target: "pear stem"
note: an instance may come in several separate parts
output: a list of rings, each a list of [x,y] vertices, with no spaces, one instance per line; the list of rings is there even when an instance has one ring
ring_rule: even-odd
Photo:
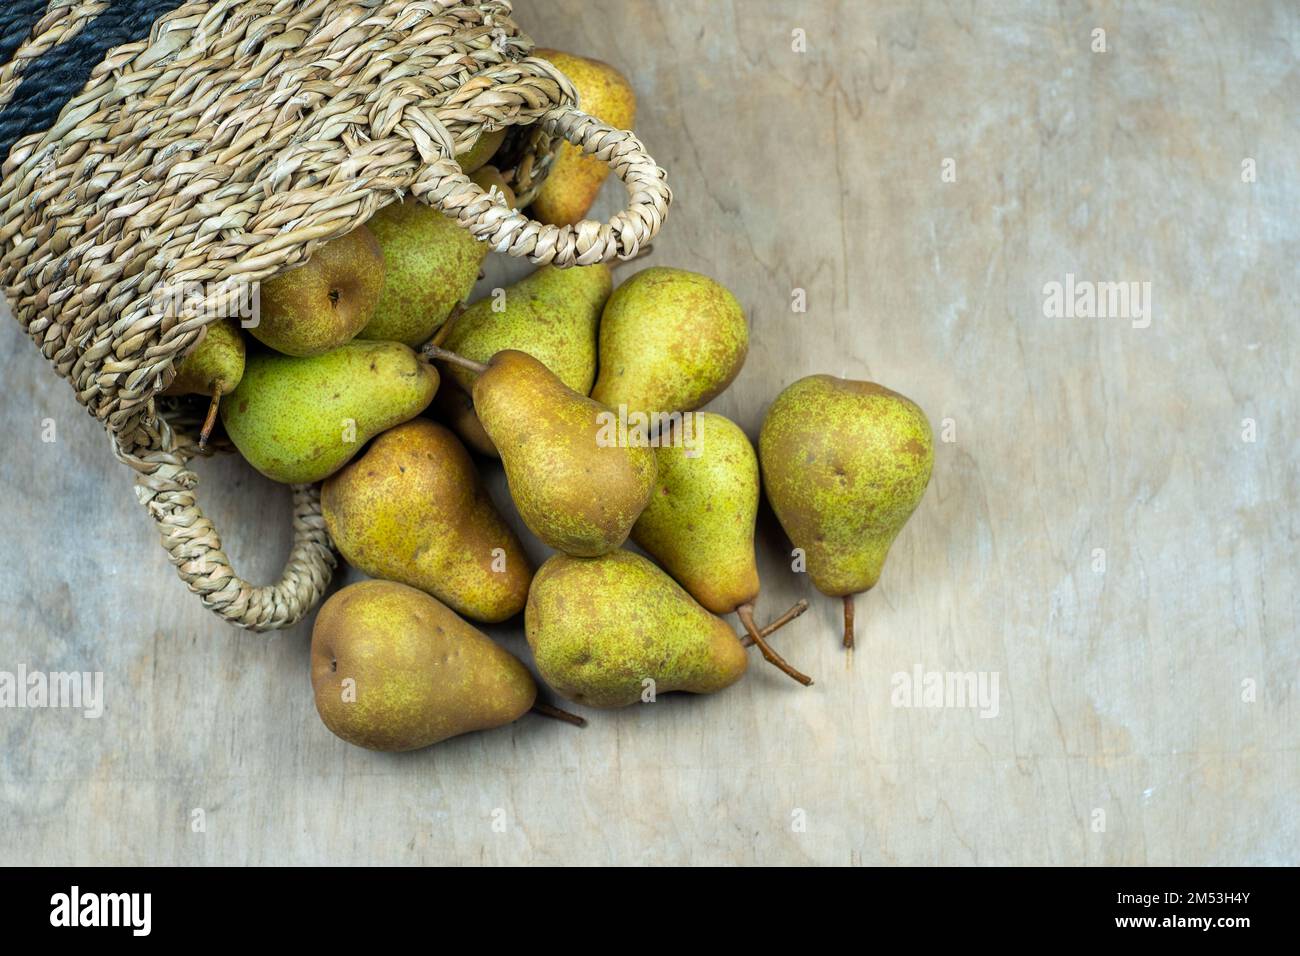
[[[432,344],[428,344],[423,347],[423,354],[429,358],[443,361],[460,366],[476,374],[480,375],[488,370],[488,366]]]
[[[843,647],[851,651],[854,646],[854,623],[855,611],[853,594],[843,596],[844,616]]]
[[[586,726],[587,722],[585,718],[545,703],[536,701],[530,711],[546,717],[562,721],[580,727]]]
[[[762,636],[767,637],[793,620],[804,613],[809,607],[808,601],[801,598],[798,602],[778,618],[759,631]],[[742,640],[742,646],[749,647],[754,645],[754,639],[747,634]]]
[[[213,384],[210,404],[203,424],[200,431],[198,446],[200,451],[205,450],[207,443],[216,423],[220,401],[223,393],[224,382],[218,381]]]
[[[466,305],[462,302],[457,304],[448,315],[428,344],[434,346],[441,346],[450,333],[455,322],[466,310]]]
[[[796,669],[768,645],[763,635],[756,626],[753,617],[753,605],[748,602],[739,606],[736,611],[752,640],[760,649],[765,659],[770,663],[804,686],[808,686],[813,683],[812,679]]]

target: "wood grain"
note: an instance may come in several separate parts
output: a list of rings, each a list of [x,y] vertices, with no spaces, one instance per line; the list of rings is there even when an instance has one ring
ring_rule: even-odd
[[[68,710],[0,710],[0,863],[517,863],[1300,864],[1297,561],[1297,282],[1300,253],[1300,14],[1287,2],[1135,4],[693,3],[518,3],[521,23],[541,42],[619,64],[641,95],[637,131],[669,173],[676,200],[652,261],[706,272],[733,288],[751,316],[752,354],[737,383],[711,406],[756,435],[766,406],[788,382],[817,371],[874,379],[916,399],[941,435],[931,489],[896,545],[879,588],[858,602],[858,648],[850,663],[838,644],[838,606],[789,569],[786,544],[768,514],[762,518],[763,620],[804,595],[814,607],[773,640],[817,685],[805,690],[757,660],[744,683],[712,699],[672,697],[617,713],[589,712],[585,731],[537,718],[405,756],[351,749],[318,723],[307,682],[309,627],[269,637],[235,633],[207,614],[175,578],[102,433],[11,320],[0,323],[0,669],[103,671],[107,708],[97,721]],[[269,579],[288,550],[288,493],[229,458],[202,467],[204,500],[244,573]],[[1093,281],[1151,282],[1152,320],[1045,317],[1043,286],[1070,275]],[[999,713],[895,706],[894,674],[916,670],[997,674]],[[527,271],[493,256],[484,290]],[[518,624],[493,631],[526,656]],[[611,184],[598,209],[612,213],[623,198]],[[1092,52],[1094,28],[1106,30],[1107,52]],[[792,51],[793,30],[805,30],[807,52]],[[791,311],[795,289],[806,292],[807,312]]]

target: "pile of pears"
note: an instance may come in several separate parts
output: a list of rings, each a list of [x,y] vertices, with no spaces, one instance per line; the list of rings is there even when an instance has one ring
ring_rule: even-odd
[[[340,555],[371,579],[339,589],[322,604],[313,628],[310,675],[319,716],[332,733],[355,745],[388,752],[422,748],[457,735],[506,725],[531,712],[581,723],[583,719],[541,700],[532,670],[477,627],[520,618],[536,672],[551,691],[585,708],[621,708],[671,692],[715,693],[735,684],[747,672],[750,646],[798,683],[813,683],[772,647],[768,637],[808,607],[804,600],[760,628],[755,525],[763,491],[817,589],[844,600],[844,645],[853,647],[853,596],[875,586],[891,544],[923,496],[933,459],[930,424],[915,403],[879,385],[817,374],[781,391],[763,421],[757,449],[735,422],[702,408],[726,389],[741,371],[750,345],[747,315],[732,291],[707,276],[654,264],[619,283],[610,265],[541,269],[468,305],[488,249],[440,212],[408,199],[385,206],[363,227],[316,247],[307,263],[262,284],[257,324],[214,322],[165,390],[203,395],[211,402],[202,443],[220,420],[230,444],[262,475],[286,484],[320,484],[323,519]],[[570,147],[561,151],[529,214],[548,223],[579,223],[595,200],[608,167]],[[584,110],[622,129],[632,126],[636,101],[628,81],[606,63],[540,50],[572,79]],[[467,174],[507,206],[515,202],[494,159],[506,132],[486,130],[457,157]],[[521,525],[553,554],[538,567],[489,495],[482,474],[500,467]]]

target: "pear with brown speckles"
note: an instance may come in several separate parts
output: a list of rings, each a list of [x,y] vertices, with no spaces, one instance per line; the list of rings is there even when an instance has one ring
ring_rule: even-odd
[[[385,258],[375,237],[365,226],[359,226],[350,233],[321,244],[307,262],[261,283],[258,322],[248,327],[249,334],[267,346],[287,355],[303,357],[323,354],[353,339],[371,321],[385,285]]]
[[[891,545],[919,503],[929,481],[933,460],[932,430],[923,411],[908,398],[875,383],[848,380],[822,374],[805,377],[786,388],[769,409],[760,434],[760,460],[767,497],[793,544],[804,552],[813,583],[824,594],[844,597],[845,616],[844,645],[853,647],[853,596],[876,585]]]
[[[386,205],[366,223],[376,238],[386,264],[386,278],[369,322],[358,334],[359,339],[394,341],[415,347],[425,342],[437,332],[457,304],[465,300],[472,290],[489,247],[457,224],[452,218],[414,198]]]
[[[471,305],[454,322],[442,342],[443,347],[475,361],[486,362],[503,349],[517,349],[539,360],[572,390],[584,396],[590,392],[596,373],[598,327],[602,310],[612,290],[612,272],[606,264],[560,269],[545,265],[517,283]],[[449,413],[449,422],[467,443],[481,450],[481,424],[466,421],[458,415],[451,394],[441,404]],[[448,390],[457,385],[467,394],[473,389],[474,373],[453,364],[444,367]],[[496,455],[489,440],[483,453]]]
[[[524,523],[547,545],[573,555],[592,558],[620,547],[652,494],[656,465],[652,448],[619,438],[611,410],[569,388],[556,374],[526,352],[507,349],[495,354],[473,383],[473,402],[480,421],[501,456],[510,492]]]
[[[609,298],[602,315],[599,336],[599,372],[590,397],[614,409],[626,404],[629,411],[651,414],[691,411],[702,407],[728,387],[741,370],[748,351],[748,331],[744,310],[729,290],[708,277],[680,269],[656,266],[643,270],[621,284]]]
[[[380,434],[362,455],[326,480],[321,491],[321,510],[330,537],[349,564],[372,576],[405,583],[435,596],[463,616],[488,623],[504,621],[523,609],[533,568],[516,535],[499,516],[467,451],[448,428],[420,417]]]
[[[317,710],[324,724],[344,741],[373,750],[406,751],[425,747],[464,733],[497,727],[513,722],[531,709],[536,697],[535,681],[521,662],[436,599],[415,588],[389,581],[365,581],[345,587],[324,603],[314,625],[311,650],[311,677]]]
[[[532,211],[535,218],[544,223],[556,225],[573,225],[582,221],[596,199],[602,184],[611,172],[609,162],[587,154],[581,148],[566,142],[561,145],[550,172],[533,202]],[[559,51],[539,48],[532,55],[549,61],[569,78],[578,93],[580,108],[589,115],[617,129],[631,129],[635,119],[636,97],[626,77],[607,63]]]
[[[701,694],[717,692],[741,679],[747,668],[747,655],[741,642],[727,623],[704,608],[647,558],[620,549],[591,560],[555,554],[535,574],[525,612],[525,632],[541,676],[555,691],[576,702],[600,708],[622,707],[648,699],[647,692],[657,694],[680,690]]]
[[[268,478],[287,483],[311,483],[328,477],[354,457],[370,438],[419,414],[431,401],[438,387],[438,371],[405,346],[394,342],[353,341],[322,355],[295,358],[266,351],[249,356],[240,386],[220,406],[226,432],[245,459]]]
[[[756,626],[753,613],[760,586],[754,546],[755,525],[760,493],[759,463],[749,439],[739,426],[721,415],[701,412],[671,421],[655,451],[657,469],[655,493],[633,528],[632,539],[650,554],[708,611],[721,615],[736,612],[749,635],[769,662],[806,686],[812,682],[772,649]]]

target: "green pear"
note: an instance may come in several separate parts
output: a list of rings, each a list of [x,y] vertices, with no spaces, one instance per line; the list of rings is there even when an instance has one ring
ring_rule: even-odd
[[[590,391],[596,370],[596,339],[601,310],[613,287],[610,267],[599,265],[559,269],[546,265],[514,285],[472,305],[452,321],[442,346],[476,362],[485,362],[502,349],[517,349],[534,356],[556,374],[565,385],[584,396]],[[473,389],[474,372],[450,363],[437,407],[468,446],[494,458],[497,452],[474,415],[472,401],[467,394]]]
[[[317,710],[324,724],[336,735],[354,745],[381,751],[406,751],[425,747],[464,733],[498,727],[512,722],[533,708],[537,685],[522,663],[433,597],[406,585],[385,581],[365,581],[340,589],[321,606],[312,632],[311,677]]]
[[[768,499],[794,546],[803,550],[813,584],[826,595],[845,598],[845,647],[853,646],[853,595],[869,590],[877,583],[891,544],[921,500],[931,474],[933,451],[931,428],[923,411],[908,398],[874,383],[813,374],[788,386],[770,407],[760,433],[760,462]]]
[[[440,378],[435,368],[401,343],[354,341],[323,355],[299,358],[266,352],[249,356],[242,382],[222,407],[222,417],[227,433],[243,456],[261,473],[274,480],[289,483],[308,483],[322,480],[346,464],[371,437],[419,414],[431,402]]]
[[[534,578],[525,613],[526,635],[542,678],[559,693],[576,702],[607,709],[637,703],[651,688],[655,694],[679,690],[695,693],[713,693],[735,683],[745,673],[748,658],[738,637],[724,621],[706,610],[652,562],[631,552],[616,550],[594,560],[555,555],[541,566]]]
[[[632,529],[632,539],[650,554],[703,606],[715,614],[727,614],[756,599],[760,589],[754,546],[754,532],[760,488],[758,461],[749,440],[738,426],[719,414],[701,413],[686,417],[656,447],[656,492]]]
[[[585,153],[581,148],[566,142],[561,144],[551,169],[532,204],[532,215],[541,222],[556,225],[574,225],[583,219],[596,199],[602,185],[611,171],[609,163]],[[549,49],[536,49],[533,55],[549,61],[568,77],[579,95],[579,107],[588,114],[620,130],[631,129],[635,120],[636,98],[630,83],[617,69],[603,62]]]
[[[498,514],[466,450],[448,428],[419,417],[379,435],[362,455],[324,481],[321,493],[322,512],[329,535],[347,562],[370,576],[401,582],[428,592],[465,617],[484,622],[500,622],[523,610],[533,568],[517,537]]]
[[[516,348],[538,359],[572,390],[585,396],[590,391],[596,372],[597,331],[603,307],[612,289],[612,274],[608,265],[598,265],[561,269],[545,265],[517,283],[470,306],[456,318],[442,343],[443,347],[479,362],[486,362],[499,351]],[[467,391],[473,390],[474,374],[462,367],[451,366],[447,372]]]
[[[497,151],[504,139],[508,128],[503,126],[493,131],[481,133],[470,148],[456,157],[461,168],[467,175],[472,174],[489,162]]]
[[[785,662],[766,642],[753,621],[753,605],[761,591],[753,541],[760,493],[759,463],[747,435],[734,423],[721,415],[701,412],[683,416],[661,435],[656,451],[656,490],[631,531],[631,538],[658,561],[703,607],[719,616],[736,612],[750,637],[758,644],[766,659],[806,686],[812,681]]]
[[[449,217],[412,197],[386,206],[369,219],[368,226],[377,239],[386,263],[386,280],[372,319],[359,334],[361,339],[395,341],[415,348],[432,337],[455,307],[467,297],[475,283],[488,248]]]
[[[242,379],[246,360],[246,346],[237,322],[230,319],[220,319],[206,326],[204,335],[200,342],[177,366],[175,377],[162,394],[169,395],[199,394],[210,398],[209,411],[200,433],[200,448],[205,446],[215,422],[220,399],[234,390]]]
[[[325,243],[316,249],[305,264],[261,283],[257,324],[249,327],[250,334],[264,344],[282,353],[299,357],[322,354],[351,340],[370,322],[385,282],[385,259],[375,238],[364,225],[347,234]]]
[[[496,353],[474,382],[472,399],[480,421],[501,456],[511,495],[526,526],[547,545],[575,556],[596,556],[620,547],[649,499],[655,477],[655,461],[652,449],[609,439],[611,411],[568,387],[541,362],[522,351],[506,350]]]
[[[615,410],[625,404],[629,410],[648,413],[696,410],[721,393],[738,375],[748,351],[748,332],[744,312],[734,296],[723,286],[704,276],[674,268],[650,267],[623,283],[610,297],[604,309],[599,332],[599,374],[590,397]]]

